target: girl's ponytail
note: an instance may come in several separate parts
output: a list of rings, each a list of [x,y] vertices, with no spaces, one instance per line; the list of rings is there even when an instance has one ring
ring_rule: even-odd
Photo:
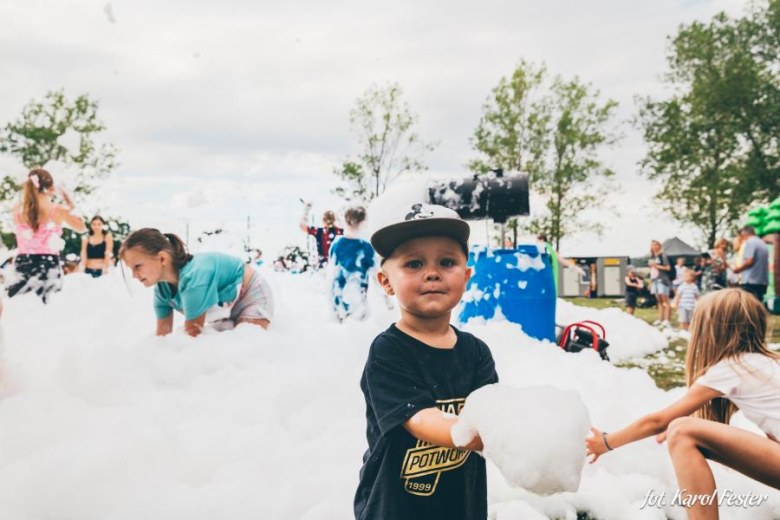
[[[192,255],[188,253],[186,246],[182,240],[177,235],[170,233],[163,234],[170,243],[173,249],[171,254],[174,266],[178,271],[192,259]]]
[[[49,172],[41,168],[34,168],[28,174],[28,179],[24,183],[22,201],[22,214],[35,233],[40,228],[40,210],[38,198],[38,194],[44,192],[53,186],[53,178]]]
[[[32,181],[29,178],[24,184],[22,200],[22,214],[28,222],[28,224],[32,227],[33,231],[37,232],[39,228],[39,204],[37,195],[38,191],[35,187]]]

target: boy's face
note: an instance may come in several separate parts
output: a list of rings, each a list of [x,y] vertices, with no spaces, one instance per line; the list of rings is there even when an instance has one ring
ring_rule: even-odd
[[[397,247],[385,261],[381,270],[378,274],[378,281],[387,294],[396,296],[402,310],[423,318],[434,318],[446,315],[459,303],[471,274],[471,269],[466,266],[467,259],[459,243],[447,237],[421,237],[406,242]]]

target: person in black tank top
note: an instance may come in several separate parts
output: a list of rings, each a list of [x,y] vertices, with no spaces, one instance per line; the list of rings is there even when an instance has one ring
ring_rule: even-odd
[[[644,285],[641,278],[639,278],[633,266],[628,266],[627,275],[625,278],[625,282],[626,312],[629,314],[634,314],[640,290],[644,288]]]
[[[97,215],[90,221],[89,232],[88,236],[82,238],[81,262],[84,273],[96,278],[107,272],[112,256],[113,250],[113,238],[105,229],[105,222],[103,218]]]

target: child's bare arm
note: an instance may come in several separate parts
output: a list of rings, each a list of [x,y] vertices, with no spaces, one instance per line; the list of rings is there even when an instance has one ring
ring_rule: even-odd
[[[185,332],[192,337],[196,337],[202,333],[205,323],[206,314],[204,313],[198,317],[194,319],[190,320],[185,320],[184,327]]]
[[[106,271],[109,269],[113,255],[113,238],[109,233],[105,237],[106,249],[104,259],[104,268]]]
[[[706,386],[694,384],[684,396],[663,410],[646,415],[628,426],[614,433],[610,433],[606,437],[607,448],[601,431],[591,427],[594,436],[586,438],[587,455],[595,455],[591,462],[595,462],[601,455],[612,449],[664,432],[673,419],[687,416],[699,409],[704,404],[715,398],[724,395],[720,392]]]
[[[308,232],[308,223],[309,213],[311,209],[312,205],[310,202],[307,202],[304,207],[304,211],[299,223],[299,227],[303,232]]]
[[[80,270],[83,270],[82,271],[86,268],[87,256],[87,237],[82,237],[82,242],[80,262]]]
[[[467,446],[456,446],[453,442],[451,434],[451,430],[458,420],[455,416],[446,415],[440,410],[436,408],[428,408],[418,412],[403,424],[404,428],[411,434],[418,439],[439,446],[460,449],[466,449],[476,451],[481,451],[483,447],[481,439],[478,434]]]
[[[72,208],[69,210],[61,206],[57,206],[56,213],[63,222],[74,231],[78,233],[84,233],[86,230],[86,225],[81,217],[71,214]]]
[[[156,335],[160,336],[164,336],[172,332],[173,324],[173,312],[168,317],[157,320],[157,324]]]

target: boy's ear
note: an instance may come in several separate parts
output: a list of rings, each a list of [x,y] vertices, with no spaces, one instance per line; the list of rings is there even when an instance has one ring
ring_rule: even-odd
[[[377,280],[380,286],[383,288],[387,295],[391,296],[395,295],[392,287],[390,284],[389,279],[386,273],[381,269],[377,273]]]
[[[465,283],[468,284],[473,273],[472,269],[471,267],[467,267],[465,273]]]

